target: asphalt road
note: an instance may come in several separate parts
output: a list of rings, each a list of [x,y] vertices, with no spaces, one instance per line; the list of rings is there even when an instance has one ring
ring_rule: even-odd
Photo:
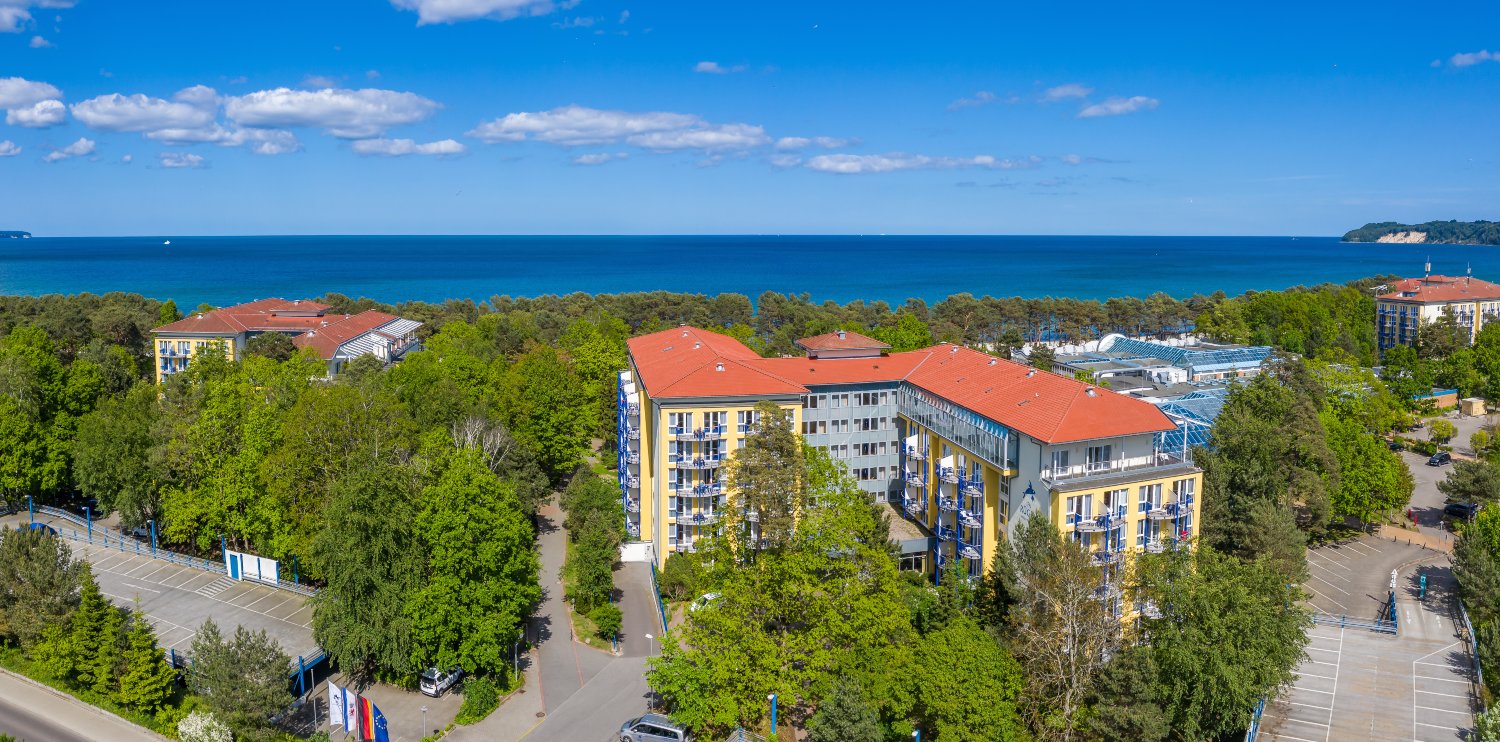
[[[156,742],[161,736],[48,688],[42,687],[0,670],[0,731],[28,742],[97,742],[104,739],[113,742]]]

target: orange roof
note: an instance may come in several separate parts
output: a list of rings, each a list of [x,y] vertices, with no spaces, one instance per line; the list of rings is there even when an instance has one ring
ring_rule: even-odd
[[[806,387],[757,367],[756,362],[762,360],[759,355],[732,337],[691,327],[682,327],[631,338],[628,342],[629,351],[647,394],[654,398],[793,395],[806,394]]]
[[[1468,277],[1454,277],[1437,275],[1427,277],[1402,279],[1393,284],[1394,291],[1377,297],[1382,300],[1402,301],[1418,303],[1428,303],[1483,300],[1500,300],[1500,285]]]
[[[838,350],[877,349],[884,350],[892,347],[888,344],[874,339],[856,332],[841,330],[833,332],[800,339],[796,341],[796,345],[808,350]]]
[[[1171,430],[1174,425],[1155,405],[1072,379],[961,347],[944,344],[927,349],[859,359],[763,358],[733,338],[687,326],[633,338],[627,344],[646,394],[654,398],[667,398],[803,394],[818,385],[905,381],[935,395],[1044,442],[1059,443]]]
[[[298,348],[309,347],[315,349],[324,360],[332,359],[342,344],[368,333],[399,318],[393,315],[373,310],[367,310],[355,315],[335,315],[338,319],[329,322],[324,318],[317,318],[326,322],[310,329],[294,338],[293,342]]]
[[[1154,405],[1072,379],[958,346],[942,345],[932,348],[933,357],[915,369],[905,380],[931,393],[1044,442],[1059,443],[1171,430],[1176,426]]]

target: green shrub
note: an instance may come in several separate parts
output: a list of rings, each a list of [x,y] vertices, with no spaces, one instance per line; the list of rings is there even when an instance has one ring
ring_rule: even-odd
[[[679,601],[688,600],[697,596],[703,577],[703,567],[699,555],[695,553],[674,552],[669,555],[660,575],[660,587],[664,598],[670,601]]]
[[[483,719],[499,705],[499,693],[493,682],[486,677],[476,677],[466,681],[463,691],[464,700],[455,721],[459,724],[473,724]]]
[[[607,639],[613,639],[620,630],[622,622],[622,612],[616,605],[607,603],[600,605],[588,614],[590,619],[595,625],[597,634],[601,637]]]

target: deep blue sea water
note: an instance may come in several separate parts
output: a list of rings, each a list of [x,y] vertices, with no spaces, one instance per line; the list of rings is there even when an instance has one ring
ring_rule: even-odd
[[[766,290],[811,294],[816,301],[882,300],[895,304],[915,296],[934,302],[955,293],[1002,296],[1103,298],[1163,291],[1179,297],[1222,290],[1231,294],[1331,281],[1341,282],[1379,273],[1418,274],[1426,256],[1432,255],[1434,272],[1461,274],[1470,263],[1476,276],[1500,280],[1500,247],[1341,243],[1334,237],[868,236],[539,236],[320,236],[220,237],[159,236],[103,238],[45,238],[0,240],[0,294],[135,292],[188,307],[204,302],[221,305],[271,296],[302,298],[334,292],[386,301],[532,296],[575,292],[606,293],[659,290],[757,295]]]

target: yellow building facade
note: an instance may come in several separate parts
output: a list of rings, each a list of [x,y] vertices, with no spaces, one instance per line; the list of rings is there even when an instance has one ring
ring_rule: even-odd
[[[631,339],[631,366],[620,374],[620,481],[630,537],[652,543],[659,564],[675,551],[694,551],[697,540],[715,531],[732,499],[724,486],[723,469],[753,423],[754,404],[768,399],[790,413],[805,442],[845,464],[874,499],[887,503],[919,527],[923,537],[902,542],[903,560],[935,575],[956,560],[968,576],[978,577],[990,568],[996,552],[1031,513],[1042,512],[1066,536],[1086,545],[1109,578],[1132,553],[1170,549],[1190,543],[1199,524],[1201,475],[1185,451],[1162,450],[1162,435],[1176,426],[1154,405],[969,350],[945,346],[898,354],[841,349],[838,356],[824,349],[823,357],[763,359],[730,338],[690,327]]]

